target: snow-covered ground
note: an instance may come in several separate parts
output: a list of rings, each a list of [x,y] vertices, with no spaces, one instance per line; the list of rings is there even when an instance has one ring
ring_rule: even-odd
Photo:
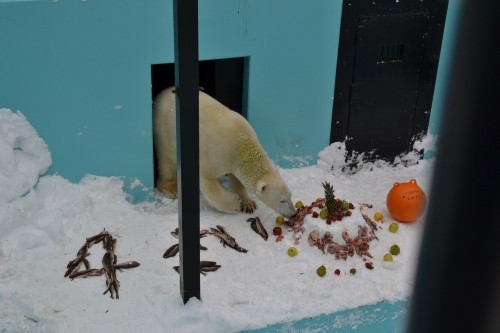
[[[277,214],[259,202],[259,209],[251,215],[243,214],[229,215],[215,211],[201,198],[201,227],[205,229],[222,225],[248,253],[241,253],[220,244],[215,236],[202,237],[201,244],[209,249],[201,252],[201,259],[215,261],[222,267],[201,277],[201,301],[192,298],[185,306],[180,296],[179,274],[171,268],[178,263],[178,257],[163,259],[163,252],[178,241],[170,234],[178,225],[177,202],[157,196],[154,202],[131,204],[123,190],[123,180],[118,177],[103,177],[88,175],[76,185],[58,175],[44,175],[51,163],[50,149],[21,113],[0,108],[0,332],[136,332],[235,332],[376,303],[383,300],[393,301],[405,299],[411,295],[424,216],[412,224],[399,223],[399,231],[393,234],[387,229],[393,221],[386,208],[385,199],[394,182],[405,182],[415,178],[429,199],[433,160],[425,160],[409,166],[390,166],[383,162],[365,164],[356,174],[343,173],[345,147],[341,144],[335,144],[322,150],[317,166],[280,170],[292,191],[294,200],[308,205],[324,195],[321,183],[327,181],[333,185],[336,196],[353,203],[355,207],[352,216],[328,225],[321,218],[306,217],[304,236],[294,245],[293,233],[284,230],[284,239],[278,243],[272,233]],[[73,260],[86,238],[100,233],[105,228],[117,241],[116,251],[118,262],[137,261],[141,266],[116,273],[120,284],[118,301],[102,294],[106,288],[105,276],[70,279],[64,276],[68,262]],[[374,269],[366,269],[364,259],[357,255],[344,260],[336,260],[333,254],[324,254],[317,248],[309,245],[307,237],[312,230],[331,231],[337,241],[342,242],[341,232],[348,229],[354,237],[356,226],[365,224],[359,203],[372,203],[373,209],[364,208],[363,213],[372,216],[377,210],[384,214],[384,222],[378,222],[377,240],[371,241],[369,250]],[[90,248],[88,259],[92,268],[100,268],[104,251],[100,243]],[[255,216],[259,217],[270,235],[267,241],[254,232],[246,220]],[[402,251],[390,266],[383,263],[383,257],[393,243],[399,245]],[[322,264],[328,269],[325,277],[319,277],[315,271]],[[298,256],[290,257],[286,251],[291,246],[297,246]],[[418,149],[433,146],[433,138],[427,138]],[[415,156],[410,154],[403,159],[415,161]],[[349,274],[352,268],[356,268],[356,275]],[[336,269],[340,269],[340,275],[333,274]]]

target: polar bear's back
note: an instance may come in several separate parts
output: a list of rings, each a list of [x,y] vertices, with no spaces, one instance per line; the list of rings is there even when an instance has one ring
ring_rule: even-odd
[[[232,167],[226,165],[222,166],[220,156],[230,156],[236,153],[238,145],[237,139],[243,137],[254,139],[257,144],[258,140],[255,132],[244,117],[228,108],[207,94],[200,91],[199,95],[200,119],[200,163],[206,164],[205,169],[211,173],[218,173],[217,168],[225,169],[227,174],[227,169]],[[161,150],[171,156],[176,154],[176,98],[173,88],[168,88],[159,94],[155,101],[153,114],[154,124],[155,145],[161,146]]]
[[[228,108],[218,101],[210,96],[200,91],[200,136],[203,138],[210,138],[214,144],[226,145],[230,138],[235,139],[242,136],[252,137],[253,139],[257,139],[255,132],[244,117]]]

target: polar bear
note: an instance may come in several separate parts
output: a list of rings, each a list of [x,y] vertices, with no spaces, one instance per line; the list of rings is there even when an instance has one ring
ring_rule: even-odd
[[[247,190],[278,213],[286,217],[291,216],[296,212],[291,200],[291,192],[280,175],[278,169],[272,164],[260,143],[254,130],[244,117],[228,108],[207,94],[199,91],[200,143],[200,190],[208,202],[218,210],[229,213],[240,211],[251,213],[257,208],[256,204],[250,197]],[[177,197],[176,128],[176,98],[174,88],[170,87],[161,92],[154,101],[153,113],[154,127],[154,140],[158,166],[157,188],[168,197],[173,199]],[[227,175],[229,181],[226,187],[220,182],[220,178]]]

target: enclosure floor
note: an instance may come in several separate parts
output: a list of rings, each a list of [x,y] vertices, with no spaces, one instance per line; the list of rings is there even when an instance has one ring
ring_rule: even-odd
[[[253,330],[243,332],[252,333],[305,332],[327,332],[346,333],[350,332],[363,333],[382,333],[393,332],[395,333],[404,332],[407,314],[408,301],[399,301],[391,303],[383,301],[373,305],[363,306],[357,308],[334,313],[296,321],[271,325],[261,329]]]

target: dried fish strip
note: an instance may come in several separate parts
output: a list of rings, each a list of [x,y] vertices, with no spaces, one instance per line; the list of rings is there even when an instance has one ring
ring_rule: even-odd
[[[217,270],[222,266],[220,264],[219,266],[216,262],[212,261],[200,261],[200,273],[205,276],[209,272],[213,272]],[[173,266],[173,269],[177,272],[179,273],[180,269],[180,266]]]
[[[163,255],[163,258],[167,258],[174,257],[179,251],[179,245],[178,243],[171,246],[167,249]]]
[[[167,259],[168,258],[175,257],[179,251],[179,245],[178,243],[171,246],[167,249],[163,255],[163,258]],[[209,230],[204,229],[200,229],[200,239],[210,234]],[[178,239],[179,237],[179,230],[177,227],[175,230],[171,232],[171,235]],[[208,249],[200,244],[200,250],[206,250]]]
[[[247,222],[251,222],[251,228],[265,240],[269,239],[268,238],[268,234],[267,231],[261,222],[259,217],[254,217],[256,218],[251,218],[247,219]]]
[[[113,265],[113,267],[120,270],[123,269],[128,269],[137,267],[141,264],[136,261],[129,261],[122,263]]]
[[[209,230],[205,229],[201,229],[200,232],[200,239],[204,237],[205,237],[210,234]],[[171,232],[171,235],[176,238],[179,239],[179,229],[177,228],[175,228],[175,230]]]
[[[226,245],[234,249],[239,252],[247,253],[248,251],[245,249],[239,246],[235,239],[230,235],[227,232],[223,226],[219,225],[217,225],[217,229],[213,228],[210,228],[211,234],[219,238],[224,247]]]
[[[140,264],[135,261],[130,261],[117,264],[117,257],[115,253],[116,241],[105,229],[102,232],[94,236],[87,238],[85,244],[81,247],[77,253],[77,258],[69,262],[67,266],[68,269],[65,274],[65,277],[69,276],[72,279],[79,277],[80,278],[85,278],[91,276],[98,276],[105,275],[107,288],[103,294],[106,294],[109,290],[111,298],[119,298],[118,290],[119,288],[119,282],[116,276],[116,270],[138,267]],[[103,247],[106,251],[102,259],[102,263],[103,267],[100,269],[92,269],[86,257],[90,255],[88,251],[92,245],[99,243],[99,242],[103,242]],[[86,269],[82,271],[78,271],[82,263],[84,264]]]
[[[78,277],[85,278],[89,276],[101,276],[103,273],[102,269],[85,269],[87,270],[72,272],[69,276],[69,278],[73,279]]]

